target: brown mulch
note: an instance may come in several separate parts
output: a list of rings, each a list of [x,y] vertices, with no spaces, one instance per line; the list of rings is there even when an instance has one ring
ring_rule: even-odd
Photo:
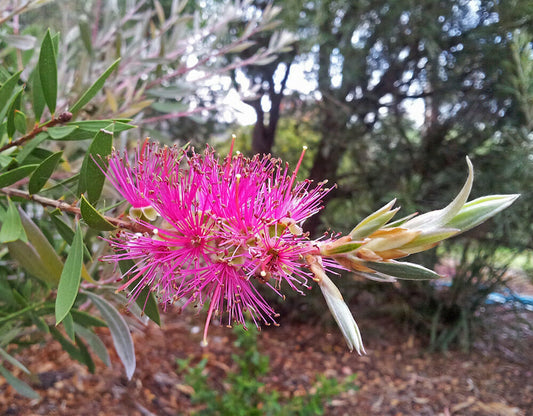
[[[279,328],[269,328],[260,332],[258,348],[270,357],[271,373],[264,381],[268,388],[275,388],[284,397],[306,394],[312,387],[318,374],[343,379],[357,373],[356,383],[360,389],[344,392],[330,402],[324,410],[326,415],[520,415],[533,415],[533,335],[524,325],[518,333],[511,330],[505,321],[514,319],[510,313],[502,314],[505,318],[495,317],[471,352],[429,353],[405,326],[386,319],[359,320],[368,354],[362,357],[348,352],[339,331],[333,326],[284,323]],[[209,347],[200,348],[202,317],[185,314],[165,313],[163,328],[150,324],[134,333],[138,364],[132,380],[127,381],[119,359],[111,352],[112,367],[108,368],[98,360],[96,374],[90,374],[85,367],[70,359],[57,342],[49,342],[46,347],[33,345],[18,358],[40,378],[32,384],[41,396],[40,400],[30,400],[20,396],[0,377],[0,415],[128,415],[137,416],[160,415],[188,415],[191,410],[190,398],[191,388],[184,383],[183,375],[177,373],[176,359],[191,357],[194,364],[202,358],[208,358],[207,369],[216,386],[223,388],[223,380],[228,371],[232,371],[233,332],[223,327],[211,327]],[[110,345],[110,336],[105,329],[99,332]]]

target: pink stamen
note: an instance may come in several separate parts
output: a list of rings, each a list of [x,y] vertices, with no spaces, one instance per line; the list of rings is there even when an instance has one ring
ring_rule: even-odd
[[[291,178],[289,187],[287,188],[290,190],[291,190],[297,175],[298,171],[300,167],[304,156],[307,149],[307,146],[303,146],[301,154],[296,166],[296,167]]]

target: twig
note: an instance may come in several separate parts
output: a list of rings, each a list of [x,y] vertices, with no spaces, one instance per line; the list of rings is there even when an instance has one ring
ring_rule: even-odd
[[[13,188],[5,187],[0,189],[0,193],[13,197],[17,197],[36,202],[43,206],[47,206],[77,215],[81,215],[81,211],[79,207],[74,206],[65,202],[52,199],[36,195],[32,195],[25,191]],[[104,219],[118,228],[123,229],[127,229],[133,232],[152,232],[149,228],[141,224],[112,217],[103,216]]]
[[[36,124],[32,131],[25,135],[5,145],[0,148],[0,152],[1,152],[12,147],[19,146],[28,141],[32,139],[40,133],[45,131],[49,128],[55,126],[59,124],[63,124],[71,120],[73,114],[69,112],[65,112],[60,114],[57,118],[54,118],[47,123],[40,125]]]
[[[13,10],[11,13],[4,17],[0,19],[0,25],[4,23],[14,16],[19,14],[23,12],[31,5],[32,1],[29,1],[27,2],[19,7],[19,8]]]

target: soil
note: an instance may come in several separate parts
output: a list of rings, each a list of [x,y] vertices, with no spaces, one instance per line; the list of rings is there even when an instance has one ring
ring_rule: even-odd
[[[357,390],[344,391],[324,406],[324,414],[329,415],[533,415],[533,334],[527,325],[517,326],[517,315],[502,310],[490,319],[471,352],[430,353],[408,327],[384,318],[359,320],[367,351],[365,357],[349,352],[339,331],[332,325],[287,323],[261,331],[257,347],[270,357],[271,372],[264,380],[266,387],[276,389],[284,397],[307,394],[312,389],[318,373],[341,379],[356,374]],[[224,376],[235,369],[232,359],[234,332],[224,327],[211,327],[209,346],[200,347],[203,317],[191,314],[164,313],[162,329],[154,324],[136,325],[134,336],[138,368],[129,382],[121,364],[111,347],[112,366],[108,368],[99,360],[94,374],[68,356],[57,342],[50,341],[43,346],[33,345],[18,358],[39,377],[32,385],[41,396],[41,400],[30,400],[19,395],[0,377],[0,415],[136,415],[186,415],[202,407],[192,407],[190,400],[192,390],[177,371],[176,359],[191,357],[193,363],[207,357],[207,370],[215,388],[224,389]],[[106,329],[100,329],[100,336],[111,346],[111,339]],[[523,312],[522,318],[531,318],[531,312]]]

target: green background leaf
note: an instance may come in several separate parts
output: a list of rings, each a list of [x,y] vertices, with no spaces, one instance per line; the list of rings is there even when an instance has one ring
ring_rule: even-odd
[[[32,165],[27,165],[16,168],[9,171],[0,175],[0,188],[8,186],[26,177],[36,169],[40,165],[34,164],[30,164]]]
[[[64,152],[60,151],[53,154],[44,160],[35,170],[31,176],[29,181],[28,188],[30,194],[34,194],[40,191],[44,186],[56,168],[58,164],[61,159],[63,153]]]
[[[155,323],[160,326],[161,324],[159,311],[157,302],[155,298],[154,293],[150,291],[149,287],[144,287],[139,293],[135,300],[137,304],[144,313]],[[127,279],[127,273],[134,268],[135,264],[133,261],[128,259],[129,260],[119,260],[119,267],[122,273]]]
[[[56,56],[50,30],[48,30],[42,42],[39,58],[39,65],[38,63],[40,81],[43,94],[46,103],[51,113],[55,113],[57,97],[57,69]]]
[[[98,309],[109,327],[113,340],[115,348],[119,357],[124,365],[128,379],[131,379],[136,367],[136,361],[133,342],[129,329],[124,319],[110,303],[101,297],[90,292],[86,292],[87,295]]]
[[[81,198],[80,205],[81,214],[83,219],[87,224],[90,227],[96,230],[103,231],[113,231],[116,227],[105,219],[85,198],[82,194]]]
[[[110,65],[104,72],[94,83],[80,98],[71,108],[70,110],[72,113],[76,113],[92,99],[103,87],[105,82],[109,76],[117,67],[120,61],[120,57]]]
[[[81,274],[83,262],[83,241],[81,228],[78,224],[69,254],[66,259],[60,279],[57,294],[55,311],[56,325],[60,323],[67,315],[72,307],[77,296],[81,280]]]
[[[19,240],[26,242],[28,241],[26,234],[22,225],[21,219],[18,211],[16,207],[8,197],[8,207],[3,219],[2,225],[0,231],[0,243],[10,242],[14,241]]]
[[[91,204],[95,204],[100,197],[105,179],[105,175],[102,169],[107,170],[108,163],[105,157],[110,154],[112,150],[113,132],[102,128],[95,136],[85,156],[80,172],[78,193],[81,194],[87,191],[87,199]]]

